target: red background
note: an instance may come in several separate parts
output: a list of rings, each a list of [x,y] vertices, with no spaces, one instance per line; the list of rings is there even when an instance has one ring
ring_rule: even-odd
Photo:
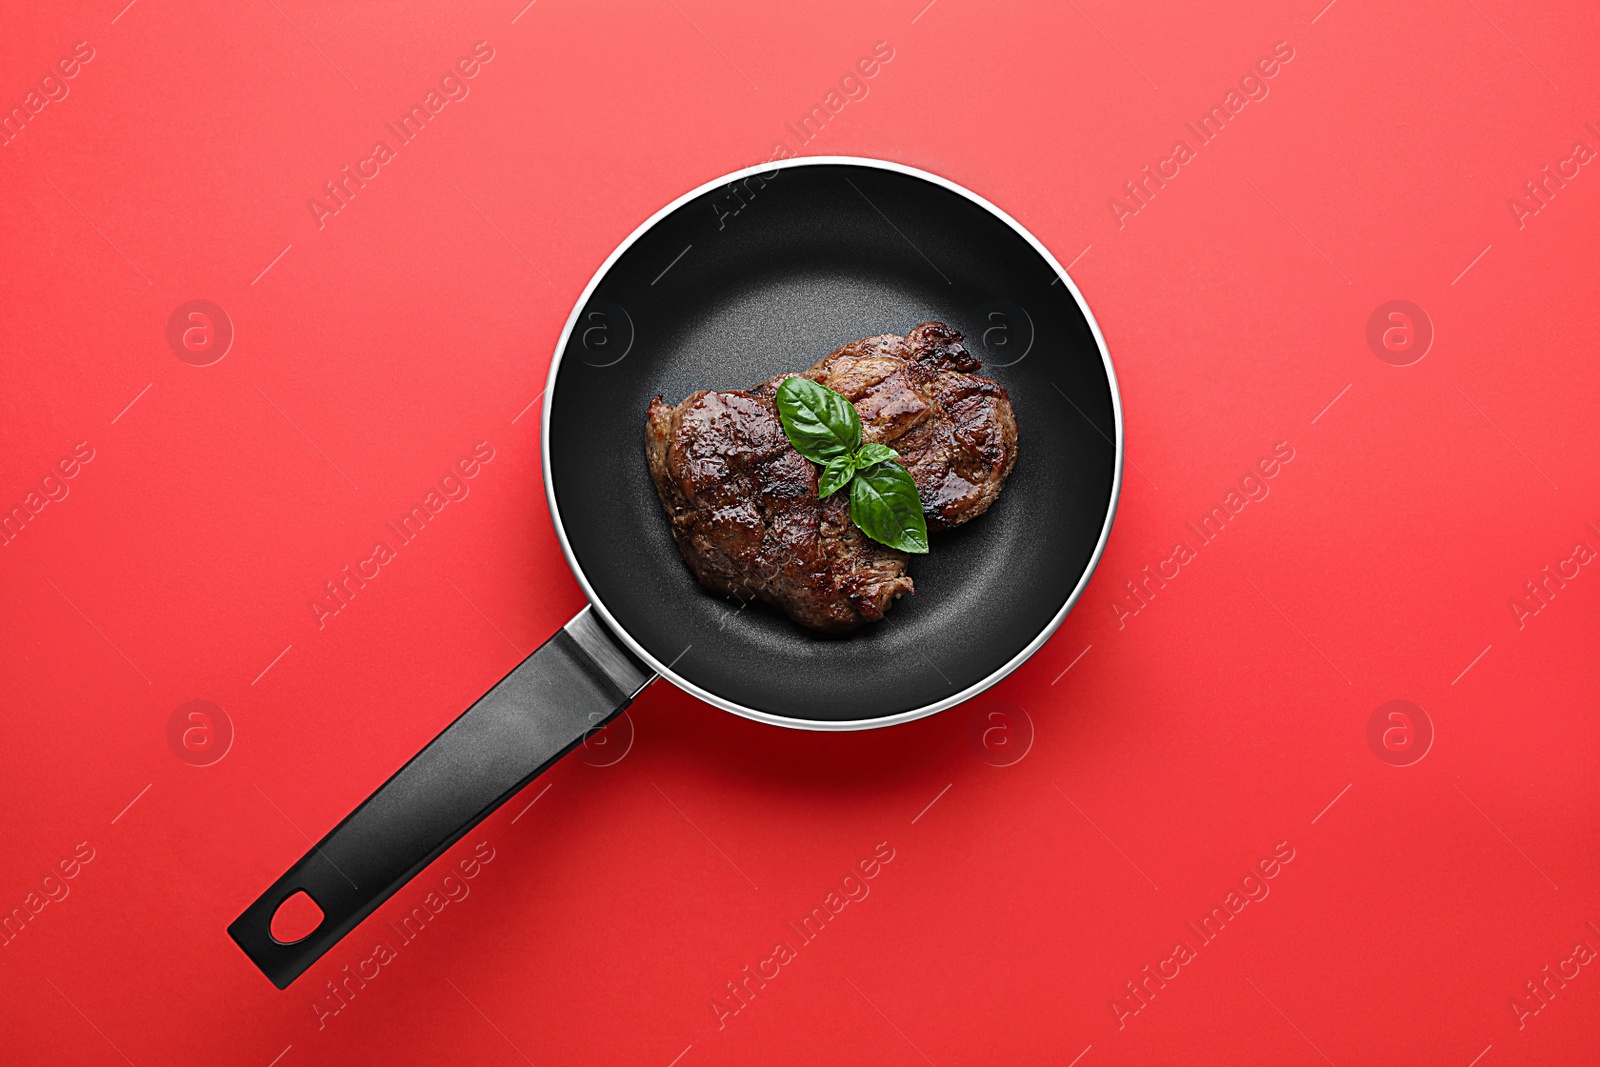
[[[1581,542],[1600,549],[1594,345],[1600,182],[1585,166],[1522,224],[1507,202],[1600,124],[1594,6],[1470,0],[1413,4],[984,4],[955,0],[775,6],[687,0],[215,5],[13,4],[0,45],[0,103],[11,109],[82,39],[95,55],[1,152],[0,506],[16,507],[79,441],[95,456],[0,552],[0,657],[7,727],[0,763],[0,908],[21,907],[82,840],[95,855],[0,951],[0,1047],[17,1063],[878,1063],[1554,1064],[1592,1062],[1600,1015],[1600,969],[1585,965],[1536,1012],[1523,985],[1600,938],[1595,702],[1600,579],[1588,565],[1521,623],[1509,602]],[[1129,461],[1116,526],[1095,579],[1060,631],[1029,663],[977,702],[907,726],[846,736],[797,733],[736,719],[658,683],[629,712],[637,737],[565,762],[466,839],[284,993],[274,990],[225,935],[225,926],[305,848],[583,603],[546,519],[534,401],[570,305],[601,260],[645,217],[694,185],[769,156],[780,142],[799,152],[879,156],[944,174],[1006,208],[1071,267],[1105,334],[1121,380]],[[479,440],[497,452],[461,500],[320,631],[307,603]],[[413,144],[319,230],[307,203],[480,40],[495,56]],[[1269,87],[1120,229],[1108,203],[1281,40],[1294,50]],[[1112,601],[1282,440],[1296,456],[1182,573],[1121,625]],[[313,1002],[481,841],[495,851],[469,888],[321,1027]],[[795,960],[719,1027],[713,1001],[883,840],[895,857]],[[1110,1006],[1282,841],[1295,859],[1136,1015]],[[1400,297],[1423,307],[1436,334],[1425,359],[1403,368],[1378,359],[1365,336],[1374,308]],[[237,334],[220,363],[190,366],[165,341],[168,315],[195,297],[222,306]],[[236,736],[220,762],[193,767],[167,741],[173,709],[198,698],[223,707]],[[1399,698],[1421,706],[1436,736],[1421,762],[1392,766],[1366,740],[1373,709]],[[881,39],[895,56],[809,146],[787,129]]]

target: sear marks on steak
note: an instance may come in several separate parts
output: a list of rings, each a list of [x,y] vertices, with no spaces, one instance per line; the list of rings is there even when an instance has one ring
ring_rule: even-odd
[[[908,555],[872,540],[850,521],[847,492],[817,499],[817,468],[792,448],[782,428],[774,399],[739,391],[698,391],[674,407],[657,398],[648,409],[645,449],[658,494],[669,516],[678,548],[702,585],[718,594],[770,602],[807,628],[841,633],[882,618],[894,599],[914,588],[906,570]]]
[[[745,601],[754,597],[775,605],[805,627],[841,633],[882,618],[896,597],[913,590],[906,554],[870,539],[850,521],[847,491],[819,500],[816,495],[818,468],[791,447],[779,421],[774,394],[785,373],[746,391],[697,391],[675,406],[653,400],[646,419],[646,453],[651,473],[681,553],[704,587]],[[962,345],[962,335],[945,324],[930,321],[904,336],[881,335],[846,344],[801,373],[851,399],[863,423],[863,440],[893,446],[916,481],[930,531],[953,528],[985,512],[998,495],[1017,458],[1017,427],[1005,388],[975,373],[982,365]]]
[[[863,423],[863,440],[895,447],[916,482],[930,532],[954,528],[985,512],[997,497],[1017,458],[1017,429],[1012,406],[1004,387],[975,373],[982,363],[964,348],[962,335],[947,324],[932,322],[919,325],[905,337],[881,335],[846,344],[801,373],[852,400]],[[785,373],[755,388],[756,396],[773,396]]]

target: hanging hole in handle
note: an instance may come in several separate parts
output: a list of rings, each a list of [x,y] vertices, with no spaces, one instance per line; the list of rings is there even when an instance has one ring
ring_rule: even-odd
[[[273,939],[281,944],[293,944],[306,938],[320,926],[324,917],[324,912],[305,890],[298,890],[283,901],[274,912],[269,925],[269,931]]]

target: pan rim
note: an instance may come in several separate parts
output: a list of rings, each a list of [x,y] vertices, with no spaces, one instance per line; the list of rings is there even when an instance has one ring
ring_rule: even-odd
[[[590,604],[612,632],[659,677],[715,707],[758,722],[795,729],[829,732],[883,728],[921,719],[971,699],[998,683],[1028,660],[1053,635],[1080,598],[1103,556],[1119,503],[1124,461],[1124,435],[1120,391],[1107,345],[1093,312],[1066,270],[1043,243],[1001,208],[974,192],[935,173],[888,160],[849,155],[821,155],[788,158],[738,169],[689,190],[650,216],[606,257],[576,300],[559,337],[547,375],[540,436],[541,470],[552,525],[566,561]],[[985,678],[955,694],[911,710],[880,717],[839,721],[799,719],[747,707],[693,683],[646,650],[611,613],[587,578],[568,539],[556,498],[550,458],[551,417],[562,359],[581,312],[618,259],[659,222],[702,194],[752,175],[792,168],[825,165],[855,166],[893,172],[925,180],[969,200],[1012,229],[1042,257],[1070,293],[1088,324],[1109,381],[1113,414],[1115,458],[1110,502],[1097,543],[1082,575],[1055,615],[1025,647]]]

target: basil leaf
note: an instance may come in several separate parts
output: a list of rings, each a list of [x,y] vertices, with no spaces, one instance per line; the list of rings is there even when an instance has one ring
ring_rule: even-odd
[[[871,539],[910,553],[928,553],[928,534],[920,497],[914,481],[892,448],[878,443],[861,444],[862,426],[854,406],[842,395],[808,379],[793,376],[780,383],[776,395],[781,424],[790,443],[803,457],[823,467],[818,477],[818,498],[825,498],[849,485],[852,521]]]
[[[844,454],[828,461],[819,475],[818,488],[818,498],[825,498],[846,485],[856,474],[856,458]]]
[[[851,484],[851,516],[856,525],[872,539],[906,552],[922,554],[928,552],[928,533],[918,490],[909,472],[897,462],[887,460],[859,470]]]
[[[861,446],[854,458],[855,465],[858,469],[899,457],[898,453],[888,446],[876,443],[869,443]]]
[[[802,377],[787,378],[779,385],[776,394],[781,424],[790,442],[801,455],[814,462],[824,464],[836,457],[852,455],[861,443],[861,422],[853,405],[840,394]]]

